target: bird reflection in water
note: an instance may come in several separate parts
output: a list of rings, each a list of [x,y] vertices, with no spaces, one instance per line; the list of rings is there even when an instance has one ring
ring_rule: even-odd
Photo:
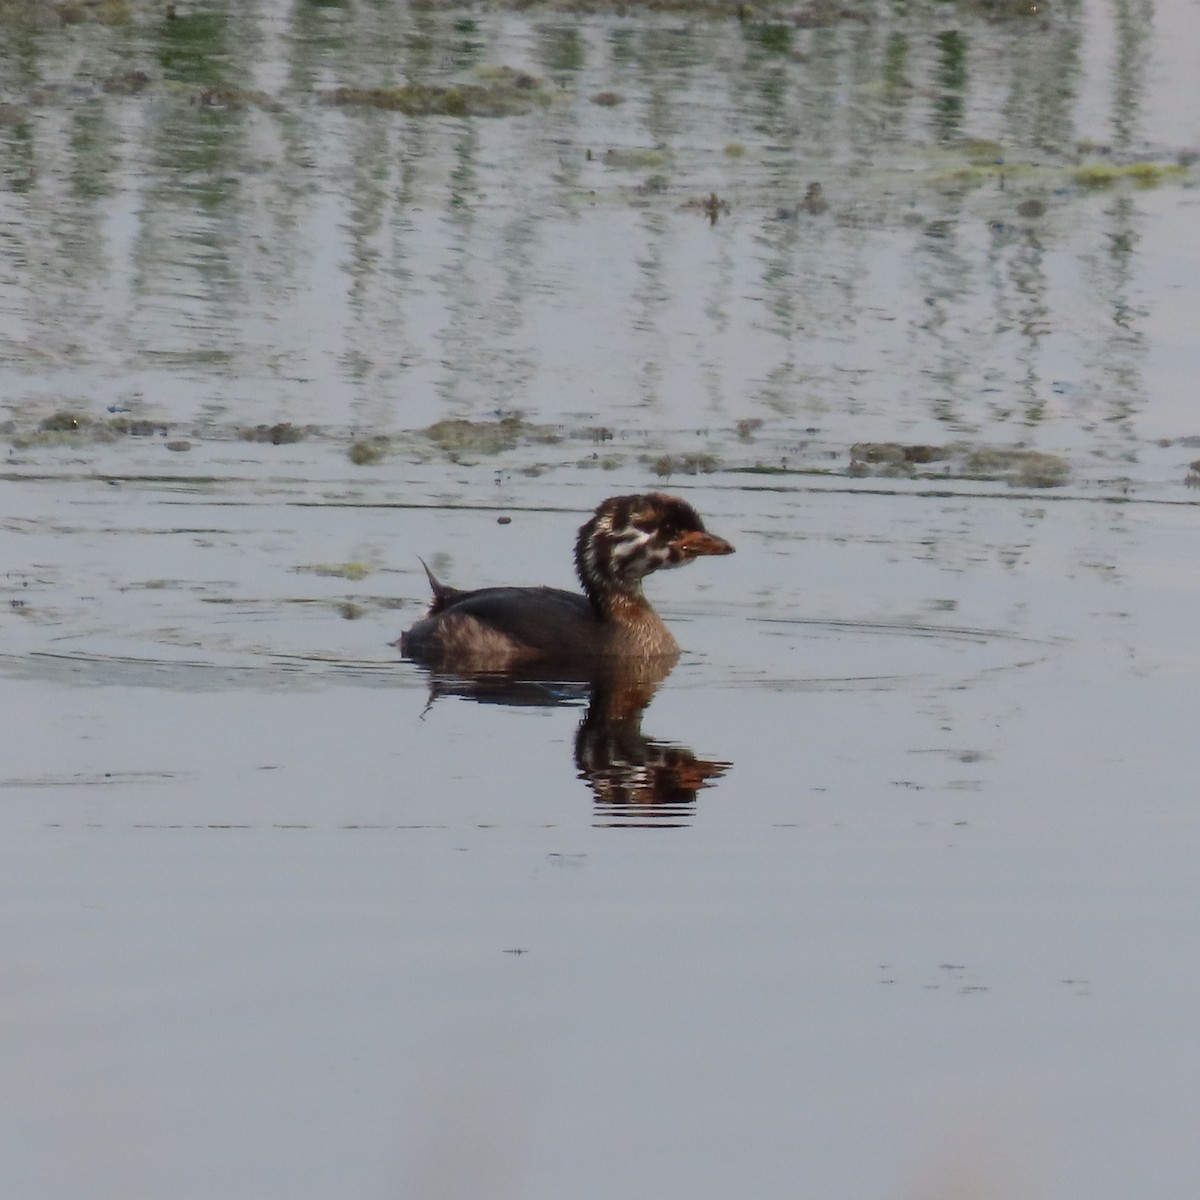
[[[532,665],[504,672],[456,673],[429,669],[430,703],[442,696],[455,696],[484,703],[525,707],[588,706],[575,735],[574,754],[578,775],[592,789],[597,826],[676,827],[690,824],[699,791],[726,773],[732,763],[700,758],[688,747],[647,737],[642,730],[642,717],[653,696],[674,665],[674,656],[649,662],[592,664],[589,668],[572,671]]]

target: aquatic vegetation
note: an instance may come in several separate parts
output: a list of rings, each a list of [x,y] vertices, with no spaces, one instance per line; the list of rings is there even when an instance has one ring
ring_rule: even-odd
[[[934,186],[948,183],[957,186],[978,187],[991,182],[999,182],[1003,185],[1015,179],[1035,176],[1051,181],[1056,177],[1051,169],[1023,162],[1003,161],[979,161],[963,165],[941,168],[932,173],[931,182]]]
[[[283,106],[262,91],[225,85],[206,87],[190,93],[189,104],[205,107],[238,110],[254,107],[277,113],[285,111]]]
[[[98,419],[81,412],[67,409],[58,411],[42,419],[32,428],[24,428],[17,422],[7,422],[2,431],[8,435],[15,447],[23,449],[34,447],[73,446],[112,443],[124,438],[170,437],[171,425],[161,421],[117,415],[109,419]]]
[[[937,460],[948,458],[950,453],[947,449],[923,444],[909,445],[893,442],[857,443],[851,447],[851,464],[867,464],[892,466],[930,463]]]
[[[109,428],[124,435],[139,438],[153,436],[168,436],[170,427],[167,423],[139,418],[117,417],[107,423]]]
[[[118,95],[130,95],[137,94],[145,90],[151,84],[152,80],[149,74],[142,70],[134,69],[107,77],[101,85],[103,91],[109,94]]]
[[[764,50],[769,52],[787,54],[792,48],[793,26],[788,23],[745,23],[746,35]]]
[[[1067,461],[1056,455],[1023,448],[986,447],[966,450],[962,471],[964,477],[1003,480],[1013,486],[1036,488],[1050,488],[1066,484],[1069,474]]]
[[[625,456],[621,454],[611,453],[594,455],[591,460],[582,462],[578,465],[584,469],[598,467],[606,472],[618,469],[625,465]]]
[[[48,3],[43,0],[0,0],[0,27],[23,27],[43,29],[92,23],[102,25],[124,24],[132,18],[132,6],[125,0],[62,0],[58,3]]]
[[[820,215],[827,211],[829,206],[824,194],[822,184],[818,181],[813,181],[808,184],[803,198],[800,203],[799,208],[810,215]]]
[[[354,561],[341,564],[320,564],[300,565],[293,568],[296,573],[308,573],[323,577],[344,579],[353,582],[361,581],[374,572],[374,568],[366,564]]]
[[[720,469],[720,461],[713,455],[702,452],[689,452],[681,455],[664,454],[652,459],[647,456],[642,456],[640,461],[648,463],[652,471],[660,478],[667,478],[673,475],[683,475],[710,474]]]
[[[1136,186],[1146,188],[1155,187],[1170,179],[1179,179],[1187,173],[1187,166],[1177,163],[1161,163],[1143,161],[1125,164],[1105,163],[1089,164],[1075,169],[1071,174],[1072,181],[1082,188],[1095,189],[1109,188],[1122,182],[1131,182]]]
[[[992,21],[1017,20],[1039,17],[1049,7],[1038,0],[958,0],[958,6],[965,9],[978,11],[985,19]]]
[[[38,427],[42,432],[76,432],[92,423],[89,417],[68,411],[61,411],[41,421]]]
[[[289,422],[281,422],[274,425],[259,424],[253,427],[239,427],[238,432],[239,438],[244,441],[261,442],[277,445],[294,443],[303,440],[309,431],[293,425]]]
[[[834,473],[826,469],[814,467],[796,467],[790,464],[789,460],[785,457],[779,463],[773,464],[757,461],[752,464],[732,468],[736,473],[760,476],[823,475],[830,475]]]
[[[524,444],[554,444],[560,440],[560,435],[554,427],[527,423],[520,414],[513,414],[491,421],[476,422],[460,418],[442,420],[421,431],[422,436],[452,459],[461,454],[495,455]]]
[[[619,149],[613,148],[606,151],[603,158],[604,165],[617,169],[639,170],[663,165],[670,161],[670,152],[662,148],[648,149]]]
[[[977,187],[996,181],[1003,186],[1016,180],[1048,189],[1070,185],[1087,190],[1101,190],[1125,183],[1147,188],[1186,178],[1191,164],[1186,155],[1181,155],[1168,162],[1144,161],[1121,163],[1106,161],[1086,163],[1072,168],[1006,158],[1000,144],[977,139],[962,141],[955,149],[965,156],[966,162],[945,161],[931,171],[930,182],[935,186],[949,184],[955,187]],[[1103,152],[1103,148],[1085,144],[1077,148],[1082,153]]]
[[[355,440],[349,450],[348,455],[352,463],[359,466],[376,464],[380,462],[387,456],[391,449],[391,440],[381,434],[372,438]]]
[[[698,209],[704,212],[709,221],[710,225],[716,225],[721,215],[729,215],[732,210],[729,202],[719,197],[716,192],[712,192],[708,197],[700,199],[692,199],[686,202],[683,207],[690,209]]]
[[[741,21],[753,21],[759,11],[777,13],[786,9],[787,5],[777,0],[761,0],[753,6],[742,0],[498,0],[502,6],[514,10],[541,8],[570,13],[603,13],[618,12],[679,13],[715,19],[736,18]],[[410,0],[410,8],[434,10],[442,7],[442,0]]]
[[[131,431],[127,421],[102,421],[73,410],[60,410],[38,422],[35,428],[23,430],[14,425],[10,435],[13,446],[22,449],[34,447],[76,446],[114,441],[119,437]],[[148,432],[166,432],[165,426],[155,425]]]
[[[851,447],[848,474],[859,477],[870,476],[920,478],[951,478],[1006,482],[1011,486],[1031,488],[1050,488],[1065,485],[1069,476],[1069,465],[1059,456],[1023,447],[973,446],[958,444],[939,446],[883,442],[879,443],[858,443]],[[934,463],[945,464],[932,471],[917,469]]]
[[[389,87],[341,87],[320,93],[328,102],[339,106],[372,108],[400,112],[407,116],[500,117],[525,113],[550,102],[549,95],[535,76],[508,68],[494,68],[478,74],[478,82],[465,82],[453,85],[411,84]]]
[[[1004,158],[1004,148],[1000,143],[992,140],[977,138],[966,138],[959,144],[959,148],[971,163],[984,164],[998,162]]]
[[[39,20],[48,22],[56,19],[52,9],[40,0],[0,0],[0,25],[18,25],[29,24]]]
[[[791,21],[797,28],[804,29],[828,28],[840,22],[853,21],[868,23],[872,20],[872,14],[864,9],[858,9],[841,3],[837,0],[815,0],[809,6],[790,14]]]

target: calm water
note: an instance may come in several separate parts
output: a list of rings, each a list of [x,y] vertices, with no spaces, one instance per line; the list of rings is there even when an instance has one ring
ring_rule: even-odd
[[[0,354],[3,764],[2,1191],[20,1197],[609,1197],[1192,1198],[1200,1081],[1192,1018],[1200,985],[1194,715],[1200,425],[1193,412],[1200,283],[1196,214],[1198,4],[913,4],[696,14],[213,0],[188,5],[0,6]],[[686,651],[643,710],[628,681],[539,680],[508,691],[428,677],[387,645],[427,600],[418,554],[452,583],[570,582],[570,541],[603,496],[658,486],[688,497],[739,553],[652,579],[649,589]]]

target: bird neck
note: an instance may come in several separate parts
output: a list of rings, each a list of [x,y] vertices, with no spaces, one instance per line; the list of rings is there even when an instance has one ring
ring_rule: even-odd
[[[629,568],[634,564],[626,562],[623,569],[618,569],[612,553],[612,533],[606,528],[598,527],[594,519],[580,531],[575,553],[575,566],[582,588],[599,620],[623,623],[634,621],[652,610],[642,590],[642,573]]]

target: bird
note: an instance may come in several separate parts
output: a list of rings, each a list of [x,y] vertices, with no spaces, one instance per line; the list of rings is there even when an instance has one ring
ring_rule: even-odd
[[[528,664],[624,664],[678,657],[678,643],[643,593],[642,580],[656,570],[683,566],[699,557],[732,554],[735,548],[724,539],[708,532],[694,507],[678,497],[655,492],[606,498],[578,531],[573,558],[583,594],[551,587],[514,586],[461,590],[442,583],[422,560],[433,595],[426,615],[401,635],[396,644],[405,658],[436,668],[469,672],[506,671]]]

